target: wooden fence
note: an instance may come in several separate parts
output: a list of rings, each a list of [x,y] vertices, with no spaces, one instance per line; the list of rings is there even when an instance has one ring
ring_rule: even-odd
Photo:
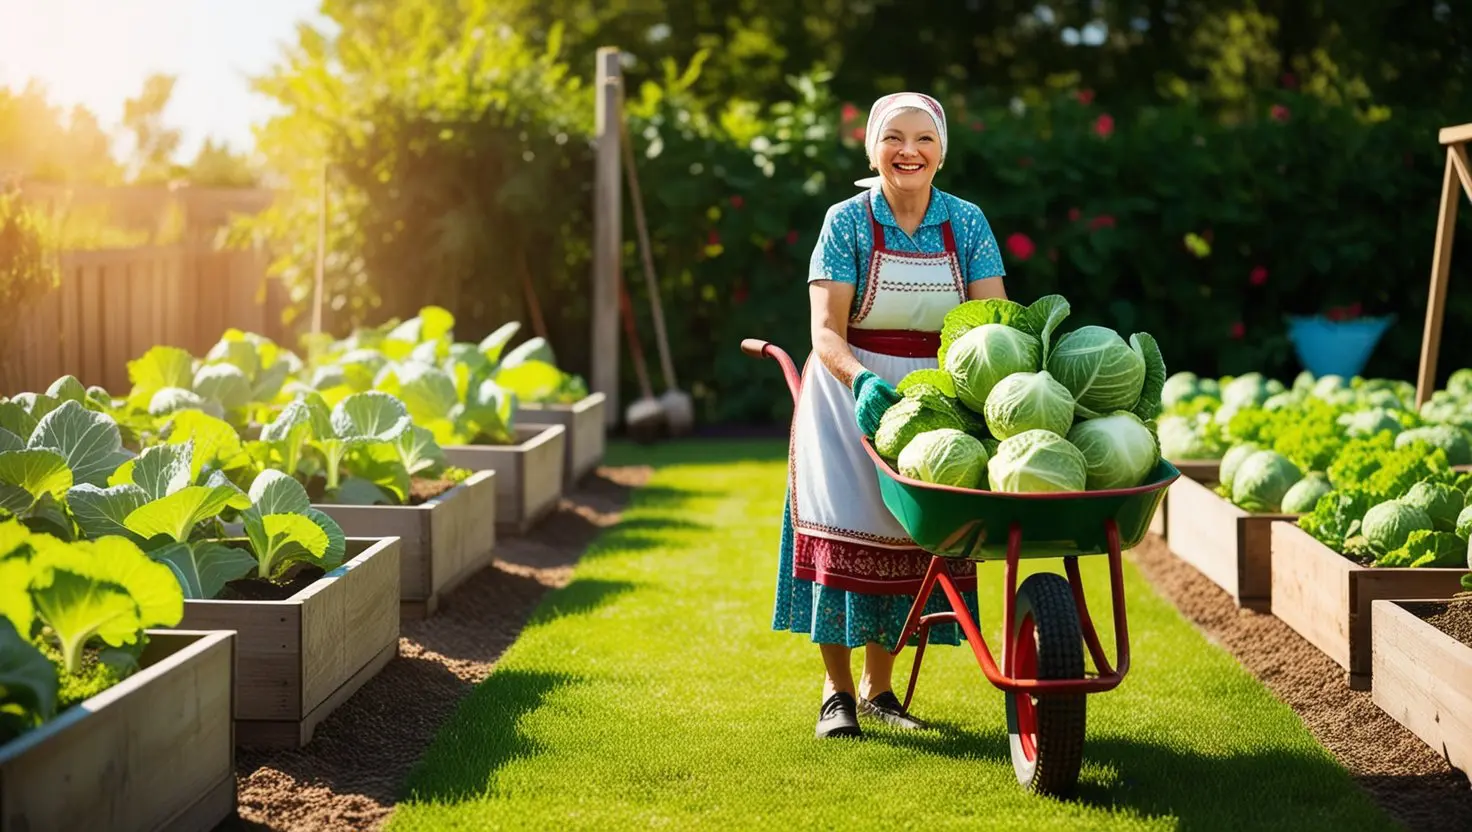
[[[265,255],[254,251],[216,251],[200,246],[179,245],[130,249],[67,253],[62,256],[62,272],[58,288],[33,303],[18,329],[9,336],[0,359],[1,393],[43,392],[58,376],[73,374],[85,385],[100,385],[115,395],[124,395],[131,388],[126,363],[158,344],[177,346],[202,356],[230,326],[259,333],[289,345],[295,337],[280,323],[287,297],[277,280],[265,280]]]

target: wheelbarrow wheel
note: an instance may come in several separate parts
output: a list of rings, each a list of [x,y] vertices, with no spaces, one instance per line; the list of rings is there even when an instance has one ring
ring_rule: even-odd
[[[1019,783],[1034,793],[1061,795],[1072,791],[1077,782],[1081,766],[1086,724],[1086,694],[1076,694],[1035,696],[1021,691],[1005,694],[1011,756]],[[1078,679],[1086,674],[1081,625],[1069,582],[1056,573],[1036,573],[1026,578],[1017,589],[1011,642],[1017,655],[1004,659],[1013,678]]]

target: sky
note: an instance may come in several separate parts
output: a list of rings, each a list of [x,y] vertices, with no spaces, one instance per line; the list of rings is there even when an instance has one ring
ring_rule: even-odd
[[[146,77],[155,72],[173,74],[178,78],[165,120],[182,131],[181,163],[192,159],[207,135],[243,151],[252,146],[251,125],[265,120],[273,112],[270,102],[249,91],[247,76],[263,73],[280,57],[280,43],[292,41],[298,20],[319,21],[317,0],[0,0],[0,87],[21,88],[33,77],[45,83],[51,102],[67,108],[81,103],[97,115],[106,129],[117,129],[125,99],[138,94]]]

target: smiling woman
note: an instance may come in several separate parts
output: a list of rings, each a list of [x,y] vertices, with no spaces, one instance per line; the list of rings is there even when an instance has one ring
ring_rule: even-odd
[[[978,206],[936,189],[932,182],[946,159],[947,134],[944,110],[934,98],[913,92],[879,98],[871,110],[865,136],[869,165],[879,176],[856,183],[867,190],[829,209],[808,272],[813,360],[805,369],[790,448],[788,502],[780,549],[774,629],[808,634],[820,646],[826,673],[816,735],[823,737],[859,736],[858,712],[907,730],[924,725],[905,711],[891,689],[894,658],[888,651],[898,637],[929,560],[888,513],[879,494],[876,473],[862,446],[861,436],[873,436],[882,412],[900,398],[894,385],[913,370],[937,367],[939,335],[945,314],[967,300],[1004,296],[1002,260],[988,222]],[[939,624],[930,630],[930,643],[958,644],[961,636],[955,624]],[[856,690],[850,667],[851,648],[866,647],[862,689]],[[975,607],[974,571],[959,565],[957,582],[971,607]],[[928,612],[940,611],[944,598],[936,595]]]

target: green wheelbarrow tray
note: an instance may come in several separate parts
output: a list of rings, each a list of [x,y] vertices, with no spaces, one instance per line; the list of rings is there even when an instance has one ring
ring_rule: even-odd
[[[867,437],[862,443],[877,468],[883,502],[917,546],[937,556],[985,561],[1006,559],[1010,532],[1015,523],[1021,534],[1021,558],[1068,557],[1109,553],[1106,521],[1113,520],[1118,530],[1121,548],[1128,549],[1141,543],[1167,489],[1181,474],[1169,461],[1161,460],[1144,484],[1131,488],[1077,492],[1012,493],[953,487],[923,482],[900,475],[877,452]]]

